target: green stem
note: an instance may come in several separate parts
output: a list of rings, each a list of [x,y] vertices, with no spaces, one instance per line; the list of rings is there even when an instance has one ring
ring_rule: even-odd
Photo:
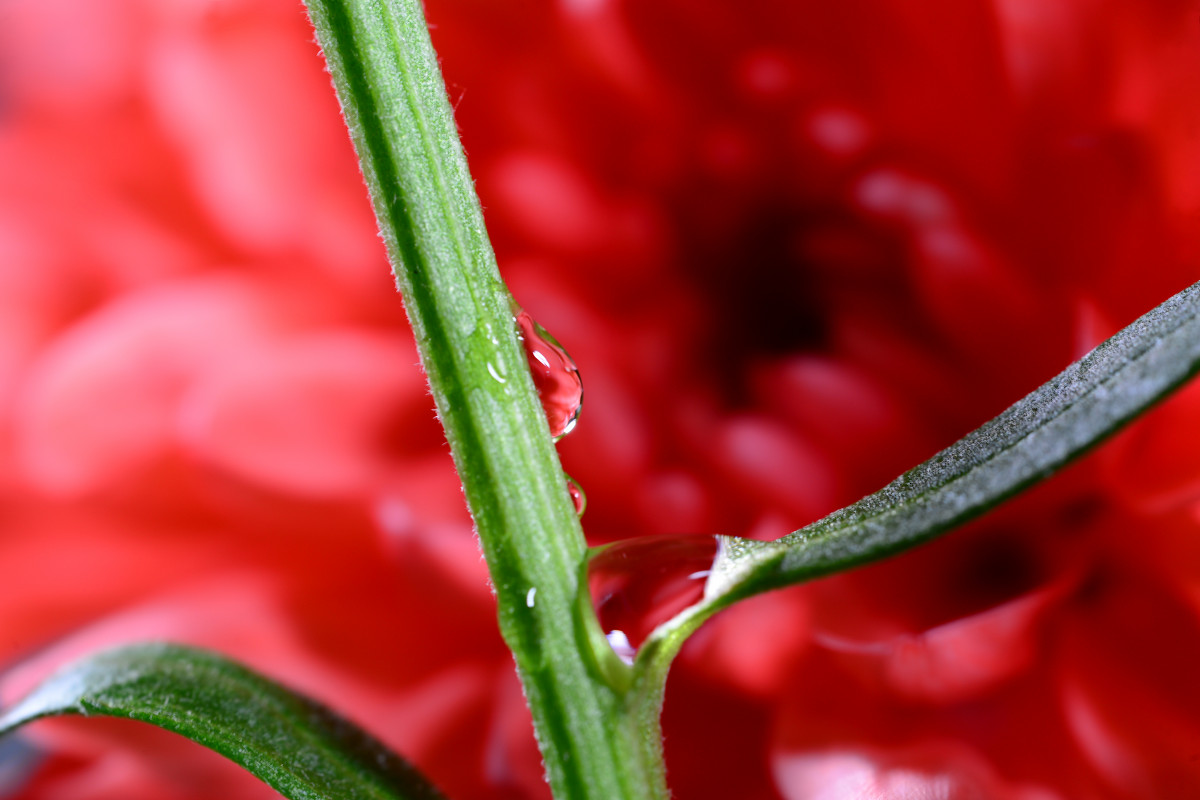
[[[551,788],[558,799],[632,800],[666,797],[658,722],[628,711],[624,696],[609,686],[586,658],[573,611],[585,541],[566,488],[565,479],[514,328],[510,296],[499,275],[422,12],[420,0],[307,0],[359,158],[434,396],[495,586],[502,634],[513,652],[532,713]]]

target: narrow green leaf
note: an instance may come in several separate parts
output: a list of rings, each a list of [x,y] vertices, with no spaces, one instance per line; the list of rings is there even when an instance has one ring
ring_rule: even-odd
[[[223,755],[242,766],[292,800],[438,800],[444,796],[414,768],[368,734],[321,705],[212,652],[169,644],[144,644],[108,650],[74,662],[50,677],[0,718],[0,736],[39,718],[68,715],[120,717],[143,721],[184,736]]]
[[[1200,369],[1200,284],[1196,284],[1155,308],[994,419],[877,492],[773,543],[727,537],[707,583],[704,600],[661,627],[644,647],[638,670],[646,671],[642,684],[653,688],[685,637],[716,611],[740,599],[860,565],[908,549],[977,516],[1045,477],[1097,444],[1177,388]]]

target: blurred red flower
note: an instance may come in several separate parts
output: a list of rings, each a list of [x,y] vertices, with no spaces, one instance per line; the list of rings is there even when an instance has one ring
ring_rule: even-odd
[[[522,304],[570,349],[587,380],[587,405],[578,430],[560,444],[565,466],[590,496],[585,525],[594,544],[649,533],[703,532],[773,538],[856,499],[998,412],[1136,316],[1200,277],[1200,28],[1194,3],[1001,0],[685,3],[674,0],[430,0],[428,12],[502,269]],[[67,656],[111,642],[161,637],[213,646],[340,708],[413,759],[455,798],[547,797],[520,689],[497,631],[485,574],[331,91],[300,4],[278,0],[11,0],[0,8],[0,557],[0,652],[6,701]],[[707,798],[1186,798],[1200,796],[1200,586],[1200,388],[1192,386],[1068,473],[955,536],[878,566],[750,601],[718,617],[689,643],[672,676],[665,714],[668,771],[680,800]],[[47,723],[0,747],[0,797],[48,799],[270,797],[265,787],[201,749],[137,726],[92,721]]]

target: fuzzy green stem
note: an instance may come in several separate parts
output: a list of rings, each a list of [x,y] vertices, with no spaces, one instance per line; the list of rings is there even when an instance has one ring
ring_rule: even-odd
[[[532,712],[551,788],[558,800],[666,798],[657,717],[649,730],[624,709],[624,698],[601,679],[581,649],[574,608],[585,542],[532,380],[514,330],[510,296],[499,275],[422,12],[420,0],[306,0],[331,71],[417,341],[420,354],[480,538],[496,592],[501,632],[513,652]]]

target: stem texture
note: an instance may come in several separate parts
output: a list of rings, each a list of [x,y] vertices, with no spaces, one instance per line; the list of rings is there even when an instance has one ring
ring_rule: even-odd
[[[416,338],[420,354],[482,544],[497,596],[501,632],[513,652],[532,713],[550,784],[557,799],[666,798],[657,718],[651,731],[633,723],[621,696],[600,678],[580,646],[574,606],[585,542],[523,353],[515,335],[511,298],[499,275],[419,0],[306,0],[330,69]]]

